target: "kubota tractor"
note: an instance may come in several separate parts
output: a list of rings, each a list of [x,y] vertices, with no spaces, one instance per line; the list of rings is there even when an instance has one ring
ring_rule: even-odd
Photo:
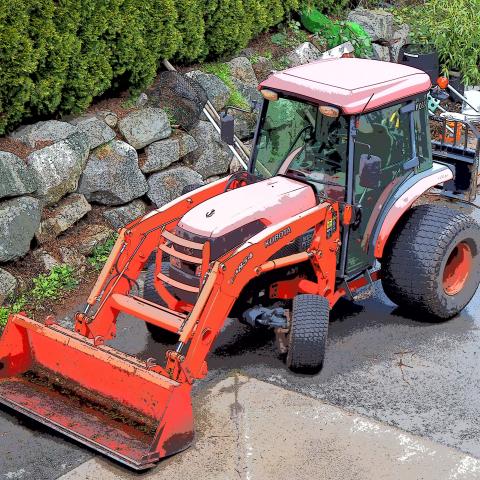
[[[469,202],[475,198],[479,155],[478,132],[468,122],[458,123],[465,136],[464,145],[438,140],[431,142],[426,97],[432,86],[426,73],[402,65],[350,58],[324,60],[272,74],[259,88],[264,98],[248,172],[238,173],[192,190],[123,228],[108,260],[89,297],[84,312],[75,314],[75,332],[61,327],[50,318],[43,324],[20,315],[12,315],[0,343],[0,402],[137,469],[148,468],[161,458],[186,448],[194,438],[190,393],[192,382],[207,375],[206,358],[224,321],[231,316],[254,327],[274,328],[288,367],[299,372],[318,372],[324,358],[330,310],[341,297],[353,297],[379,279],[388,298],[423,319],[442,321],[453,317],[466,306],[478,287],[480,276],[480,228],[472,218],[450,207],[429,205],[412,206],[423,193],[436,186],[444,197]],[[172,345],[162,366],[159,359],[140,360],[103,344],[115,336],[116,318],[122,311],[144,321],[156,339]],[[144,298],[130,294],[138,276],[148,266]],[[223,136],[231,136],[226,121]],[[476,148],[468,147],[473,134]],[[155,261],[148,265],[154,251]]]

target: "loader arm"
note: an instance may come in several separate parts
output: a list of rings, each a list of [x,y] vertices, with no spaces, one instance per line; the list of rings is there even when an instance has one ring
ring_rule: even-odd
[[[122,229],[109,257],[100,274],[88,298],[85,311],[76,315],[75,331],[89,338],[94,338],[99,343],[115,337],[115,323],[119,310],[114,295],[125,295],[130,292],[152,252],[160,246],[164,231],[172,231],[185,213],[206,200],[222,193],[230,177],[226,177],[184,195],[164,206],[127,225]],[[162,294],[172,302],[172,297],[165,288]],[[95,310],[92,315],[88,315],[91,309]]]
[[[340,234],[338,204],[325,202],[291,218],[266,228],[233,251],[228,252],[213,262],[209,262],[209,249],[205,249],[201,261],[204,269],[199,296],[190,313],[171,319],[175,311],[164,308],[155,310],[157,317],[146,320],[165,329],[179,334],[179,342],[175,351],[167,351],[167,361],[165,367],[155,366],[155,370],[177,381],[191,383],[197,378],[203,378],[207,373],[206,358],[213,342],[246,284],[252,279],[265,272],[310,259],[317,277],[316,283],[303,278],[298,284],[298,292],[319,294],[329,299],[332,305],[338,298],[335,288],[337,254],[340,244]],[[162,231],[173,231],[180,218],[188,209],[223,190],[225,182],[218,182],[213,188],[187,197],[182,197],[176,202],[133,225],[129,225],[121,232],[123,239],[117,243],[102,274],[103,280],[96,285],[89,301],[90,306],[96,298],[100,305],[93,315],[77,314],[76,331],[95,340],[95,344],[102,344],[104,340],[114,336],[116,318],[119,312],[119,297],[125,304],[132,280],[137,278],[144,263],[154,249],[163,242]],[[274,253],[311,228],[315,228],[314,238],[308,251],[279,259],[269,260]],[[138,303],[138,307],[132,306],[129,313],[144,319],[141,314],[149,306],[134,298],[129,301]],[[184,352],[188,343],[188,352]]]
[[[129,294],[151,252],[157,249],[175,255],[186,255],[168,247],[168,241],[189,242],[172,233],[180,218],[193,207],[224,191],[228,177],[190,193],[130,224],[120,231],[119,238],[89,298],[85,312],[77,314],[74,333],[50,320],[43,325],[21,315],[12,315],[0,343],[0,402],[138,470],[149,468],[161,458],[188,448],[193,439],[193,416],[190,396],[192,383],[207,374],[206,358],[234,303],[250,280],[269,271],[307,261],[311,262],[317,279],[300,278],[295,287],[297,293],[312,293],[325,296],[333,306],[339,294],[335,289],[337,258],[340,244],[339,203],[325,201],[297,215],[267,227],[236,248],[211,261],[208,241],[202,249],[201,259],[194,257],[201,264],[202,274],[198,298],[191,310],[161,306]],[[141,360],[104,345],[104,341],[114,336],[116,319],[121,310],[176,334],[180,337],[175,349],[167,351],[165,365],[157,363],[159,359]],[[271,260],[274,253],[313,227],[313,239],[307,251]],[[156,263],[161,266],[163,255],[159,252]],[[162,275],[157,266],[157,277],[162,281]]]

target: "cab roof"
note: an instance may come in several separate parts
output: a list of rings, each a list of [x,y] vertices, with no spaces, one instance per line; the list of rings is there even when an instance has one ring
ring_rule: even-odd
[[[260,88],[268,88],[282,93],[294,95],[310,101],[338,106],[344,114],[356,114],[377,109],[384,105],[399,101],[405,98],[428,91],[431,86],[430,76],[420,70],[400,64],[357,58],[341,58],[339,59],[324,59],[275,73],[260,84]]]

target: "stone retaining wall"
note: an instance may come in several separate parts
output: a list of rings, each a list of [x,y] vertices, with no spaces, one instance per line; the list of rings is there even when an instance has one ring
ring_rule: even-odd
[[[13,153],[0,151],[0,304],[20,286],[13,274],[19,259],[40,263],[41,268],[47,271],[57,264],[66,263],[79,267],[97,244],[106,240],[114,231],[153,208],[162,206],[178,196],[186,185],[207,182],[229,173],[233,156],[212,125],[203,118],[189,133],[172,127],[166,112],[149,101],[148,96],[142,95],[136,107],[119,120],[113,111],[101,111],[66,120],[48,120],[21,127],[9,136],[12,140],[30,149],[31,153],[23,160]],[[259,97],[255,88],[258,81],[248,57],[239,57],[231,61],[232,76],[239,90]],[[196,71],[189,73],[200,81],[210,100],[219,111],[224,107],[229,97],[229,88],[214,75]],[[251,136],[255,123],[255,115],[238,120],[238,133],[243,137]]]

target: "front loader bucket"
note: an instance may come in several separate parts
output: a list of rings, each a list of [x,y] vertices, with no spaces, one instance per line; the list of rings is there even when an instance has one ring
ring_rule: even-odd
[[[82,443],[137,470],[149,468],[161,458],[178,452],[188,447],[193,439],[193,421],[190,394],[191,386],[187,383],[179,383],[149,368],[144,362],[105,346],[95,346],[84,337],[55,324],[47,326],[20,315],[11,317],[0,340],[0,403],[37,420]]]

